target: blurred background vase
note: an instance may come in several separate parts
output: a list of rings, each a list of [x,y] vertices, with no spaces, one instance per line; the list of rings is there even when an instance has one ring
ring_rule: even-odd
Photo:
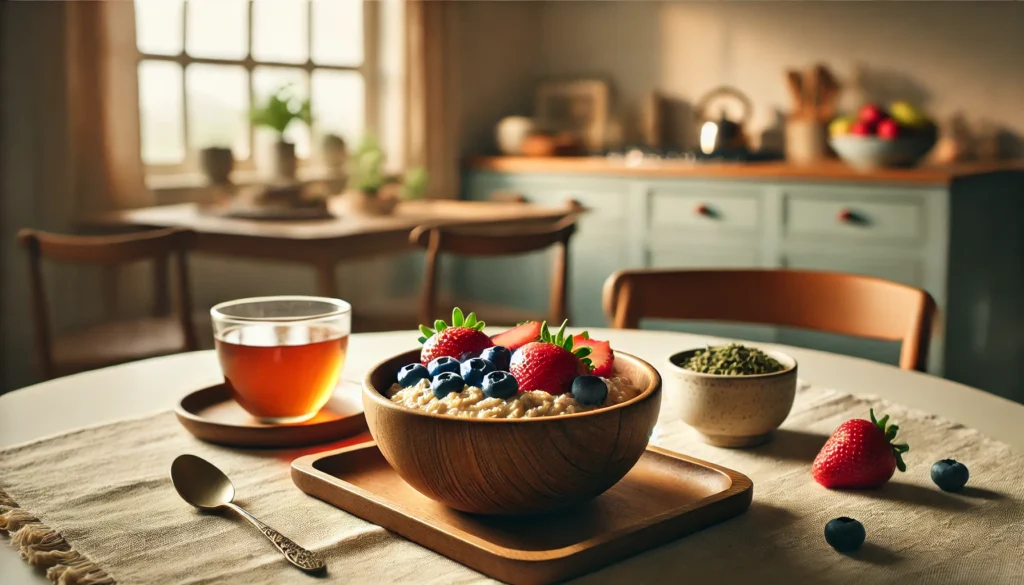
[[[295,152],[295,145],[291,143],[283,141],[277,141],[274,145],[274,156],[272,160],[272,174],[274,179],[278,181],[289,182],[294,181],[296,177],[297,163]]]
[[[347,175],[346,168],[348,161],[347,145],[342,137],[333,134],[329,134],[323,137],[322,147],[323,159],[329,175],[328,188],[331,193],[338,193],[344,191],[347,181]]]
[[[230,175],[233,169],[233,154],[231,148],[221,147],[208,147],[200,150],[200,158],[202,170],[211,185],[222,185],[230,183]]]
[[[520,116],[510,116],[503,119],[498,123],[495,134],[498,147],[502,154],[506,155],[515,156],[523,154],[523,143],[526,138],[535,131],[536,126],[534,122],[531,118]]]

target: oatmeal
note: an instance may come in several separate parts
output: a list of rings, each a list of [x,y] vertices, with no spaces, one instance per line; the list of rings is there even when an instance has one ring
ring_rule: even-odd
[[[430,381],[425,379],[406,389],[395,383],[385,395],[392,401],[407,407],[431,413],[465,417],[486,418],[505,418],[510,419],[543,417],[585,412],[625,402],[639,396],[640,390],[631,385],[626,378],[603,379],[608,388],[607,397],[602,405],[585,405],[580,403],[569,393],[553,395],[543,391],[524,392],[507,399],[486,397],[480,388],[466,385],[462,392],[453,392],[441,399],[435,397],[430,387]]]

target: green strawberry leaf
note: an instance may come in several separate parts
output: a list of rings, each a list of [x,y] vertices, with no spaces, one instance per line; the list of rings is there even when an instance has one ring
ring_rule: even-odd
[[[873,408],[869,409],[870,415],[870,419],[873,424],[877,425],[878,423],[874,413]]]
[[[584,340],[588,340],[590,339],[588,331],[583,331],[580,335]]]
[[[588,370],[592,371],[593,369],[593,364],[590,358],[584,358],[580,360],[588,369]]]
[[[459,307],[454,307],[452,314],[452,327],[462,327],[464,324],[464,317],[463,313]]]
[[[883,418],[878,421],[878,426],[880,426],[881,427],[883,431],[885,431],[886,425],[889,419],[889,415],[884,415]]]
[[[896,437],[899,427],[898,425],[891,425],[885,432],[886,439],[891,442]]]
[[[423,335],[424,337],[428,338],[434,335],[435,331],[426,326],[421,324],[419,326],[419,330]]]
[[[576,349],[574,353],[578,358],[585,358],[592,353],[592,349],[589,347],[581,347]]]
[[[471,328],[475,326],[477,322],[477,318],[475,312],[471,312],[466,318],[464,326]]]
[[[440,319],[435,321],[434,325],[437,332],[441,332],[447,328],[447,324],[442,320],[441,321]]]
[[[419,343],[424,344],[427,340],[429,338],[425,337],[422,336],[418,338]]]
[[[547,326],[546,321],[542,322],[541,333],[540,338],[541,342],[550,343],[552,340],[550,332]]]

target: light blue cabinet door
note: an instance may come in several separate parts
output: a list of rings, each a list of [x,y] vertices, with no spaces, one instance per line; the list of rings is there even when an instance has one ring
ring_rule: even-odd
[[[874,276],[913,286],[921,286],[923,281],[923,262],[921,258],[912,256],[858,254],[854,251],[841,252],[837,250],[818,252],[791,252],[786,255],[784,265],[789,268],[836,271]],[[899,360],[900,342],[894,342],[864,339],[814,331],[780,328],[778,339],[780,343],[850,355],[890,364],[897,365]]]

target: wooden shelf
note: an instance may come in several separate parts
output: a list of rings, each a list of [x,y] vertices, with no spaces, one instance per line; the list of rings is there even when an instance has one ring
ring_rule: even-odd
[[[808,166],[800,166],[782,161],[741,163],[737,162],[692,162],[671,160],[646,162],[633,166],[622,161],[596,157],[479,157],[467,159],[466,166],[471,169],[502,172],[598,174],[631,177],[670,178],[718,178],[759,180],[772,179],[817,182],[863,182],[933,186],[945,186],[960,177],[1004,171],[1024,171],[1024,159],[967,163],[945,166],[928,166],[906,169],[892,168],[865,172],[854,169],[838,161],[829,162]]]

